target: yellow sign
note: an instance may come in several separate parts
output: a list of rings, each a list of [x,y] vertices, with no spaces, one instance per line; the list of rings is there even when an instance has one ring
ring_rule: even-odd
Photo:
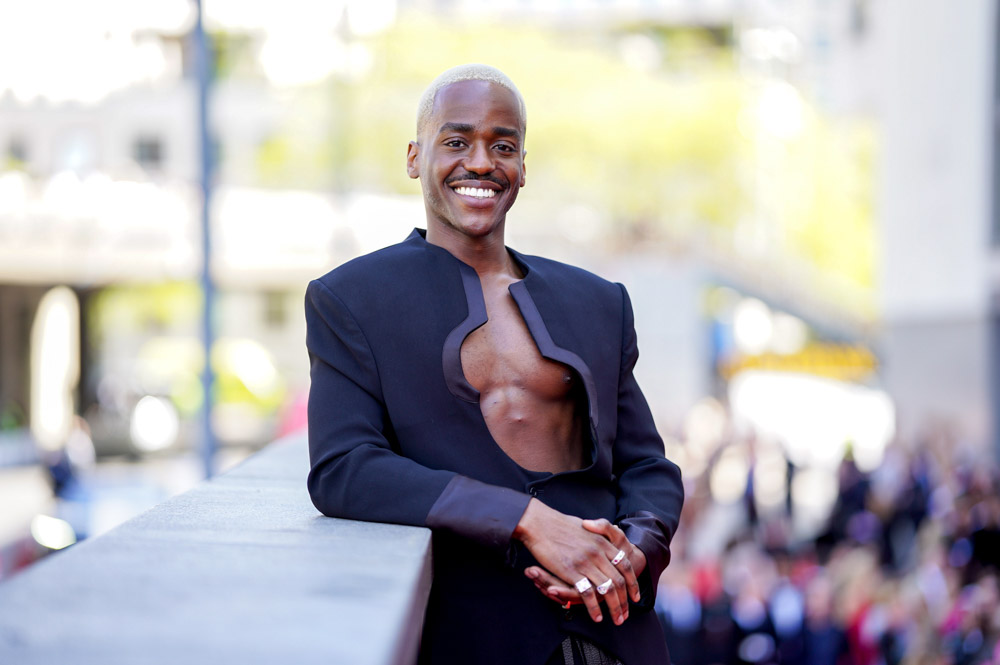
[[[728,380],[741,371],[754,370],[792,372],[804,373],[828,377],[846,381],[860,381],[871,375],[878,368],[878,360],[870,350],[862,346],[844,344],[822,343],[814,343],[808,345],[798,352],[791,354],[766,353],[754,355],[744,355],[738,354],[721,360],[718,367],[720,375]]]

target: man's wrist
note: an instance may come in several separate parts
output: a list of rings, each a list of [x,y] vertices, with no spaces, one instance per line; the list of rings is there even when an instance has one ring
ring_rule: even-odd
[[[530,524],[533,518],[533,514],[537,508],[538,501],[533,496],[528,503],[512,534],[513,539],[524,543],[529,536]]]

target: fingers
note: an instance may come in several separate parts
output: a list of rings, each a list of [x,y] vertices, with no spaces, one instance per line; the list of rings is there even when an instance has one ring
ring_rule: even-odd
[[[630,556],[626,553],[617,566],[625,578],[628,594],[632,601],[638,603],[641,599],[640,587],[635,570],[631,562]]]
[[[603,535],[614,543],[620,532],[623,537],[624,533],[614,525],[610,523],[607,519],[602,518],[596,520],[586,519],[582,520],[582,525],[591,532]]]
[[[560,605],[573,604],[578,604],[582,602],[577,591],[544,569],[538,566],[532,566],[525,569],[525,575],[531,579],[540,592],[547,597]]]
[[[605,583],[608,578],[603,578],[604,572],[591,573],[589,576],[581,577],[578,581],[585,590],[581,592],[573,586],[568,585],[541,567],[533,566],[525,569],[525,574],[545,596],[561,605],[572,604],[584,604],[593,620],[600,623],[603,619],[600,603],[605,602],[614,623],[620,626],[628,617],[627,601],[623,601],[616,592],[612,594],[613,584],[605,595],[600,593],[597,587],[602,583],[595,580],[602,579]]]
[[[601,622],[603,618],[600,607],[597,593],[592,582],[591,582],[584,591],[580,592],[580,596],[590,615],[593,621],[597,622]],[[580,583],[585,580],[589,582],[589,577],[581,578]],[[617,617],[613,613],[612,617]]]
[[[618,548],[610,555],[610,559],[618,559],[618,564],[611,564],[616,566],[616,570],[620,572],[624,581],[624,588],[618,589],[623,598],[622,602],[627,608],[627,598],[629,597],[637,603],[640,599],[640,592],[637,577],[629,560],[631,551],[634,547],[619,527],[610,523],[607,519],[602,518],[595,520],[582,520],[584,528],[594,533],[604,536],[614,548]],[[626,556],[618,557],[618,552],[624,552]]]
[[[602,594],[600,599],[605,602],[615,624],[620,626],[628,617],[628,599],[625,578],[610,564],[610,560],[604,559],[600,568],[600,576],[594,581],[595,593]]]
[[[596,520],[583,520],[582,524],[585,529],[603,536],[618,550],[610,558],[615,559],[618,551],[624,552],[625,556],[621,558],[618,564],[614,564],[623,577],[626,589],[624,593],[635,602],[640,602],[641,596],[637,575],[631,562],[635,555],[636,548],[627,538],[621,529],[604,518]]]
[[[626,540],[621,545],[622,549],[618,550],[611,560],[618,559],[618,564],[613,564],[623,577],[626,594],[635,602],[639,602],[641,597],[639,583],[633,566],[631,562],[632,553],[635,549],[633,545]],[[619,557],[617,553],[624,553]]]
[[[620,548],[612,544],[615,539],[627,542],[618,529],[605,521],[595,523],[600,533],[580,527],[583,521],[576,517],[563,514],[534,499],[528,505],[514,532],[514,537],[522,542],[535,558],[541,568],[559,580],[562,584],[552,584],[541,590],[548,598],[566,600],[568,587],[576,592],[593,620],[598,622],[603,620],[601,605],[605,605],[613,622],[619,625],[628,618],[628,598],[625,575],[610,562]],[[537,585],[550,580],[542,577],[540,570],[534,579]],[[606,594],[598,594],[596,587],[610,581],[610,587],[602,587]]]
[[[600,541],[578,553],[571,563],[571,568],[581,574],[574,583],[579,581],[584,589],[577,588],[583,602],[587,607],[595,621],[600,621],[600,603],[604,603],[613,622],[618,626],[628,618],[628,601],[625,580],[619,571],[610,563],[610,559],[616,551],[607,541]]]

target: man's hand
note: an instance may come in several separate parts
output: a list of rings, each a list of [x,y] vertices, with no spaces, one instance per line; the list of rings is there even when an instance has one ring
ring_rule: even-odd
[[[640,589],[636,578],[644,572],[647,562],[645,554],[628,540],[623,530],[616,525],[611,524],[608,520],[602,518],[597,520],[583,520],[582,524],[585,529],[604,536],[617,548],[626,553],[626,557],[618,564],[618,568],[624,572],[632,571],[634,584],[629,586],[629,594],[634,602],[640,602]]]
[[[632,544],[621,529],[604,519],[599,520],[582,520],[582,526],[588,530],[605,536],[614,545],[626,553],[626,557],[619,562],[618,567],[625,577],[629,595],[634,602],[640,602],[640,593],[637,577],[645,570],[646,558],[642,550]],[[526,569],[525,573],[542,593],[552,600],[562,605],[583,603],[581,596],[572,585],[569,585],[542,568],[534,566]]]
[[[621,530],[604,520],[583,520],[557,511],[532,498],[513,535],[524,544],[541,565],[529,567],[525,572],[545,595],[562,604],[569,602],[581,602],[587,606],[591,618],[596,622],[603,620],[599,602],[604,600],[615,624],[620,625],[628,618],[628,591],[638,601],[638,588],[635,567],[641,557],[641,571],[645,566],[645,558],[639,551],[639,558],[630,550],[637,550],[627,540]],[[606,595],[598,595],[597,586],[611,579],[612,587]],[[590,588],[581,593],[573,586],[582,579],[590,581]],[[621,548],[628,555],[616,566],[610,563]]]

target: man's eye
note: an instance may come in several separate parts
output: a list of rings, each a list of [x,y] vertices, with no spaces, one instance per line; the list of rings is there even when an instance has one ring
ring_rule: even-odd
[[[507,152],[512,153],[517,151],[513,146],[506,144],[499,144],[495,147],[499,150],[503,152]]]
[[[447,147],[452,147],[454,148],[461,147],[465,144],[461,140],[455,139],[451,139],[453,140],[446,141],[444,145]]]

